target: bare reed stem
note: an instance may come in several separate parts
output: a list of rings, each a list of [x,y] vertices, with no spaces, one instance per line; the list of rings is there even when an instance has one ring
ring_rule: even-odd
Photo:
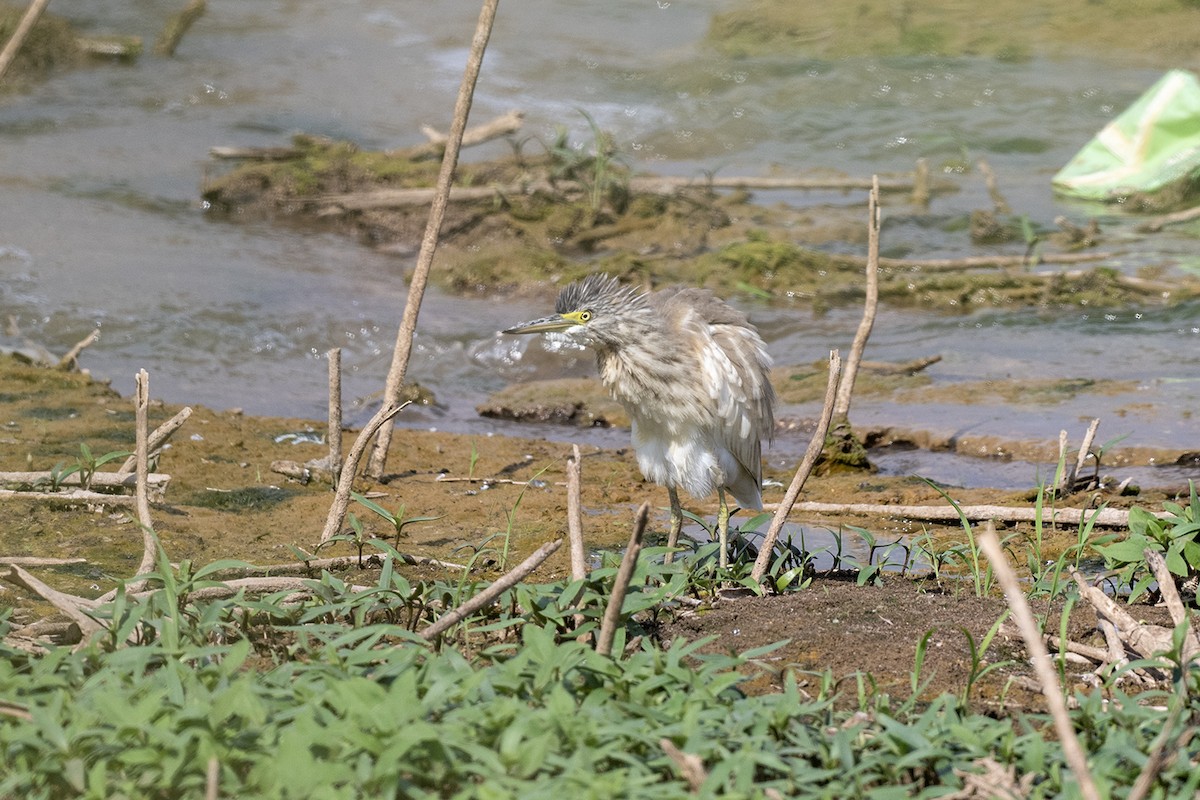
[[[572,580],[577,581],[587,577],[587,568],[582,527],[580,450],[578,445],[573,445],[573,457],[567,460],[567,514],[568,538],[570,545],[570,557]]]
[[[786,492],[783,500],[779,503],[754,565],[751,577],[760,582],[769,566],[774,545],[791,510],[822,452],[833,415],[835,399],[841,375],[841,359],[837,349],[830,353],[829,375],[822,413],[815,431],[803,458]]]
[[[857,374],[867,342],[872,331],[878,308],[879,239],[881,219],[879,204],[879,182],[876,174],[868,199],[868,252],[865,270],[866,280],[864,310],[847,358],[833,413],[838,422],[845,422],[848,416]]]
[[[335,497],[328,514],[326,523],[320,541],[323,545],[339,532],[346,516],[355,474],[360,460],[371,438],[377,432],[409,403],[399,405],[385,404],[368,422],[351,446],[339,475]]]
[[[643,503],[636,514],[633,530],[627,548],[615,577],[612,593],[604,614],[595,649],[598,654],[606,656],[611,655],[616,630],[625,597],[634,572],[649,514],[649,503]]]
[[[44,11],[48,4],[49,0],[33,0],[4,48],[0,53],[0,79],[5,74],[33,27]]]
[[[1057,675],[1029,605],[1015,573],[1003,552],[993,526],[990,522],[979,536],[979,543],[1003,590],[1010,609],[1023,638],[1062,746],[1066,762],[1078,782],[1081,794],[1087,800],[1099,800],[1100,795],[1089,770],[1085,754],[1075,732]]]
[[[385,387],[384,406],[392,406],[399,402],[401,389],[411,355],[412,343],[420,307],[439,238],[476,84],[491,31],[499,0],[484,0],[463,78],[460,87],[436,185],[436,190],[416,264],[410,283],[407,299]],[[367,474],[376,479],[383,477],[393,429],[390,425],[381,430],[368,463]]]
[[[328,361],[329,403],[327,441],[329,449],[329,469],[335,475],[339,475],[342,463],[342,430],[343,410],[342,401],[341,348],[333,348],[327,352]]]
[[[136,443],[135,447],[136,473],[135,503],[137,518],[143,534],[143,552],[137,575],[145,575],[153,569],[157,560],[157,549],[150,509],[148,495],[149,452],[148,445],[148,406],[149,402],[148,373],[143,369],[138,372],[135,379],[135,411]],[[143,579],[130,583],[126,591],[137,592],[147,583]]]

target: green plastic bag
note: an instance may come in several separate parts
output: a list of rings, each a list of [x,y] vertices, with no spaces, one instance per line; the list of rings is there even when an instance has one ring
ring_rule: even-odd
[[[1115,200],[1134,192],[1151,193],[1178,181],[1200,175],[1200,81],[1194,73],[1174,69],[1165,75],[1126,110],[1101,130],[1053,179],[1054,190],[1066,195],[1095,200]]]

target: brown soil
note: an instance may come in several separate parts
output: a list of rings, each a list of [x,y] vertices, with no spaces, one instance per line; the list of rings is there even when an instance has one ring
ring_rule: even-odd
[[[787,596],[726,600],[668,625],[660,632],[666,638],[716,636],[709,649],[737,652],[787,638],[789,643],[762,660],[774,672],[788,665],[841,676],[867,672],[880,690],[906,696],[916,648],[925,632],[934,628],[922,677],[934,679],[926,692],[962,692],[969,681],[971,660],[965,629],[978,644],[1004,609],[999,598],[975,598],[967,585],[954,580],[944,586],[889,575],[880,586],[859,587],[837,576],[818,576],[808,588]],[[295,561],[297,548],[313,552],[332,496],[327,483],[300,484],[271,471],[272,461],[320,459],[325,446],[280,436],[318,432],[324,425],[316,420],[256,418],[199,408],[164,453],[158,470],[173,476],[164,501],[153,508],[154,525],[171,560],[201,564],[228,557],[260,564]],[[387,483],[358,485],[384,507],[407,516],[435,516],[436,520],[408,525],[401,551],[464,563],[483,545],[497,550],[511,515],[511,561],[562,535],[566,510],[564,461],[571,448],[564,442],[493,437],[482,438],[400,429],[395,437]],[[31,366],[13,357],[0,357],[0,470],[44,470],[78,461],[82,441],[97,455],[133,448],[132,403],[84,375]],[[56,588],[89,596],[98,595],[135,571],[141,551],[141,535],[127,506],[36,500],[6,496],[3,556],[85,558],[87,564],[38,569],[39,575]],[[585,529],[590,548],[617,550],[626,542],[634,508],[647,499],[657,508],[650,539],[660,542],[665,526],[666,492],[642,481],[630,451],[587,448],[583,458]],[[810,479],[804,497],[834,502],[943,503],[936,491],[919,481],[846,475]],[[835,530],[846,524],[862,525],[880,536],[933,534],[943,547],[961,540],[961,530],[902,520],[829,517],[805,522]],[[15,620],[28,620],[51,611],[28,593],[5,585],[0,604],[15,607]],[[1004,695],[1007,676],[1025,669],[1014,663],[975,685],[974,698],[993,701]],[[1011,493],[982,490],[958,493],[962,503],[1029,502]],[[543,581],[564,577],[569,569],[562,550],[534,575]],[[1019,649],[1001,635],[985,658],[1022,661]],[[387,524],[364,508],[354,511],[374,536],[390,536]],[[1047,531],[1047,557],[1073,542],[1073,531]],[[177,409],[156,403],[150,425],[166,420]],[[496,567],[498,551],[476,562],[484,578]],[[350,543],[337,543],[322,555],[349,555],[356,551]],[[1091,628],[1090,612],[1076,611],[1071,624]],[[778,501],[782,488],[768,488],[766,501]],[[767,675],[754,685],[768,690],[774,679]],[[1005,702],[1030,702],[1012,690]],[[712,516],[713,509],[693,504],[695,512]],[[790,476],[778,472],[768,476],[785,483]]]

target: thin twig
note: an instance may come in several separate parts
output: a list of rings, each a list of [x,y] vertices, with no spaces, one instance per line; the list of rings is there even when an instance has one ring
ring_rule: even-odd
[[[50,558],[18,556],[9,556],[7,557],[0,557],[0,565],[35,566],[49,566],[70,565],[83,563],[87,563],[86,558]]]
[[[837,393],[833,416],[840,424],[847,421],[854,387],[859,366],[876,317],[878,305],[879,239],[881,220],[879,204],[878,175],[868,196],[868,251],[866,267],[866,282],[864,310],[849,353]]]
[[[636,566],[637,559],[642,545],[642,539],[648,520],[650,507],[648,503],[643,503],[636,514],[632,534],[614,580],[612,592],[604,614],[595,649],[598,654],[608,657],[611,653],[615,635],[625,597]]]
[[[420,635],[427,640],[435,638],[476,611],[489,604],[505,591],[518,583],[531,573],[562,545],[563,539],[558,539],[542,546],[522,562],[518,566],[457,608],[444,615],[422,631]]]
[[[137,484],[135,490],[135,505],[138,521],[143,533],[143,552],[137,575],[146,575],[153,569],[157,560],[157,544],[150,512],[147,478],[148,474],[148,408],[149,402],[148,373],[143,369],[138,372],[135,381],[135,412],[136,442],[135,449]],[[146,583],[145,579],[129,583],[126,591],[135,592],[142,588]]]
[[[436,250],[475,89],[499,0],[484,0],[460,87],[436,185],[436,189],[413,275],[410,280],[405,309],[399,329],[384,392],[384,406],[398,404],[409,362],[420,307]],[[367,474],[377,480],[383,476],[394,427],[389,425],[381,429],[368,463]]]
[[[1085,520],[1096,527],[1124,527],[1128,525],[1129,514],[1127,510],[1110,508],[1094,509],[1061,508],[1040,510],[1030,507],[1014,507],[995,505],[964,505],[956,508],[950,505],[918,506],[859,503],[834,503],[808,501],[795,503],[793,510],[810,514],[879,516],[936,522],[958,523],[963,518],[973,522],[981,522],[992,519],[998,522],[1032,522],[1038,519],[1058,524],[1075,525]],[[777,509],[781,504],[764,504],[764,510]],[[1155,512],[1156,516],[1165,517],[1169,512]]]
[[[343,410],[342,403],[341,348],[333,348],[327,352],[328,361],[329,401],[327,438],[329,449],[329,468],[332,474],[338,475],[341,467],[342,459],[342,428]]]
[[[407,401],[400,405],[385,404],[368,422],[352,445],[341,468],[334,500],[330,508],[320,542],[326,542],[340,531],[347,512],[354,479],[358,464],[372,436],[412,401]]]
[[[761,581],[769,566],[775,542],[807,479],[824,449],[825,440],[832,419],[835,400],[841,374],[841,357],[836,349],[830,353],[828,382],[821,417],[803,458],[782,500],[777,506],[770,526],[759,551],[751,574],[752,580]]]
[[[1052,717],[1068,766],[1074,774],[1085,800],[1100,800],[1100,795],[1088,767],[1086,756],[1076,734],[1057,675],[1037,624],[1016,575],[1002,549],[994,530],[994,525],[990,524],[979,534],[979,543],[1002,588],[1015,621],[1021,633]]]
[[[219,571],[215,576],[220,579],[227,579],[233,576],[255,576],[306,575],[314,572],[356,568],[363,569],[382,566],[386,556],[381,553],[372,553],[361,557],[354,555],[263,565],[249,565],[238,567],[230,567]],[[418,566],[432,566],[455,570],[467,569],[466,565],[441,560],[428,557],[399,553],[398,560],[406,564]]]
[[[0,53],[0,79],[2,79],[29,34],[48,4],[49,0],[33,0],[4,48]]]

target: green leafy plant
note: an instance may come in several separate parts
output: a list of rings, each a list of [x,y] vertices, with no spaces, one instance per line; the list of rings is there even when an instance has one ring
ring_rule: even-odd
[[[1116,571],[1118,580],[1129,587],[1129,602],[1134,601],[1146,592],[1155,579],[1146,562],[1144,551],[1149,550],[1162,554],[1170,573],[1185,581],[1200,574],[1200,503],[1195,484],[1191,482],[1188,506],[1184,506],[1171,502],[1164,503],[1165,516],[1160,517],[1140,507],[1131,508],[1129,516],[1129,533],[1124,540],[1096,546],[1108,569]]]
[[[359,493],[353,491],[350,496],[353,500],[380,517],[392,526],[395,538],[395,543],[398,548],[401,539],[404,535],[404,529],[409,525],[417,523],[435,521],[442,518],[438,516],[423,516],[405,517],[406,506],[402,504],[396,512],[392,512]],[[354,529],[361,540],[361,525]],[[354,520],[350,523],[353,527],[358,520]]]

